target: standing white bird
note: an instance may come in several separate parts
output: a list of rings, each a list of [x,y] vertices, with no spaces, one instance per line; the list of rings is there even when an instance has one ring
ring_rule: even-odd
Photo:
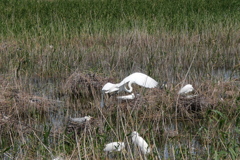
[[[120,151],[125,148],[125,146],[124,142],[113,142],[106,144],[104,150],[105,152]]]
[[[191,84],[188,84],[186,85],[180,89],[181,90],[177,93],[180,94],[183,95],[181,94],[186,94],[193,91],[194,89]]]
[[[138,132],[134,131],[133,131],[131,135],[132,137],[132,142],[139,147],[143,154],[147,154],[150,153],[150,149],[146,141],[140,136],[139,136]]]
[[[124,91],[131,93],[133,89],[132,86],[134,83],[143,87],[148,88],[153,88],[157,86],[158,84],[159,83],[152,78],[145,74],[138,72],[136,72],[123,79],[120,83],[114,84],[109,82],[103,86],[102,90],[102,94],[101,107],[105,106],[104,105],[103,99],[104,93],[109,93],[117,91],[119,92]],[[128,84],[129,90],[126,86],[127,82]]]

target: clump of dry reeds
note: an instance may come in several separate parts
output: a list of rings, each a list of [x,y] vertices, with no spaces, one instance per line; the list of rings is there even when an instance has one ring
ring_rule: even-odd
[[[2,132],[6,133],[10,130],[14,131],[18,131],[22,134],[27,133],[31,133],[31,131],[37,131],[36,122],[43,119],[47,117],[58,109],[62,102],[35,95],[28,93],[19,87],[15,83],[20,82],[18,81],[14,82],[10,80],[6,77],[7,78],[1,78],[0,95],[0,127],[2,128]]]
[[[48,99],[43,97],[32,95],[21,91],[17,89],[8,89],[3,92],[5,93],[1,93],[4,98],[1,103],[3,107],[1,108],[4,113],[18,116],[25,115],[30,111],[35,111],[41,113],[47,113],[47,112],[56,110],[56,108],[60,102],[55,100]]]
[[[72,97],[86,99],[98,99],[101,92],[102,86],[109,81],[113,79],[109,78],[106,78],[96,73],[85,73],[78,70],[71,75],[71,76],[67,78],[66,82],[63,87],[63,91]]]
[[[100,117],[95,117],[88,121],[82,122],[84,123],[74,122],[70,120],[68,120],[66,127],[66,133],[68,134],[72,133],[79,134],[83,133],[87,130],[93,131],[97,131],[98,134],[104,134],[104,123],[105,125],[104,119],[103,119]]]

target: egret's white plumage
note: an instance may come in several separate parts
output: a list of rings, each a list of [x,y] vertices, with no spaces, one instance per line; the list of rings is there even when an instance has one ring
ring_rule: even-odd
[[[137,72],[135,73],[134,73],[123,79],[118,85],[118,87],[124,86],[124,89],[126,91],[130,93],[131,93],[133,89],[131,85],[131,84],[135,84],[134,83],[143,87],[148,88],[153,88],[157,86],[158,84],[158,82],[154,80],[154,79],[150,77],[145,74]],[[124,85],[127,83],[128,83],[128,85],[129,89],[127,89]]]
[[[109,93],[114,92],[120,90],[116,87],[117,85],[118,84],[114,84],[109,82],[105,84],[102,89],[102,92],[107,93]]]
[[[70,118],[70,121],[79,123],[83,123],[90,120],[92,117],[90,116],[84,116],[86,117],[74,118]]]
[[[57,157],[52,160],[65,160],[60,156]]]
[[[138,132],[134,131],[134,133],[133,131],[131,135],[132,137],[132,142],[139,147],[143,154],[147,154],[150,153],[150,149],[146,141],[140,136],[139,136]]]
[[[113,142],[106,144],[104,150],[105,152],[120,151],[125,148],[125,146],[124,142]]]
[[[195,95],[187,95],[186,98],[189,99],[199,96],[197,94]]]
[[[135,98],[135,94],[133,92],[132,94],[123,96],[117,96],[117,99],[123,100],[127,100],[134,99]]]
[[[138,72],[136,72],[123,79],[120,83],[114,84],[109,82],[104,85],[102,89],[102,96],[101,107],[105,106],[104,105],[103,98],[103,94],[105,93],[109,93],[117,91],[119,92],[124,91],[131,93],[133,89],[132,86],[132,84],[136,84],[146,88],[153,88],[157,86],[158,84],[159,83],[152,78],[145,74]],[[128,85],[129,89],[125,86],[128,82]]]
[[[181,90],[177,93],[180,94],[186,94],[193,91],[194,89],[191,84],[188,84],[186,85],[180,89]]]

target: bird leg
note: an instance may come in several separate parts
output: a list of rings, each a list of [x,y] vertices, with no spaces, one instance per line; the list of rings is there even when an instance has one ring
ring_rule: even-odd
[[[104,105],[104,94],[106,93],[101,93],[101,103],[100,105],[103,109]]]

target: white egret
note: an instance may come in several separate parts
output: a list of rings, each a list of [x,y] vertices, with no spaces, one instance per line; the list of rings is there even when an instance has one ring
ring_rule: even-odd
[[[160,89],[167,89],[168,86],[166,80],[160,87]]]
[[[140,136],[139,136],[138,132],[134,131],[133,131],[131,135],[132,137],[132,142],[139,147],[143,154],[147,154],[150,153],[150,149],[146,141]]]
[[[80,124],[90,120],[94,117],[88,116],[84,116],[86,117],[74,118],[70,118],[70,121],[75,122]]]
[[[102,91],[104,93],[109,93],[114,92],[120,90],[116,87],[115,86],[117,85],[109,82],[107,83],[103,86]]]
[[[120,151],[125,148],[125,146],[124,142],[113,142],[106,144],[104,150],[105,152]]]
[[[191,84],[188,84],[186,85],[180,89],[181,90],[177,93],[181,95],[183,94],[186,94],[193,91],[194,89]]]
[[[186,97],[187,99],[191,99],[198,96],[197,94],[195,95],[187,95]]]
[[[101,107],[104,107],[103,97],[104,93],[109,93],[117,91],[119,92],[124,91],[131,93],[133,91],[132,84],[136,84],[146,88],[153,88],[157,86],[158,84],[159,83],[152,78],[145,74],[138,72],[136,72],[123,79],[120,83],[114,84],[109,82],[103,86],[102,90],[102,94]],[[126,86],[127,82],[128,84],[129,90]]]
[[[57,157],[52,160],[65,160],[60,156]]]
[[[135,98],[135,94],[133,92],[132,94],[123,96],[117,96],[117,99],[124,100],[134,99]]]

